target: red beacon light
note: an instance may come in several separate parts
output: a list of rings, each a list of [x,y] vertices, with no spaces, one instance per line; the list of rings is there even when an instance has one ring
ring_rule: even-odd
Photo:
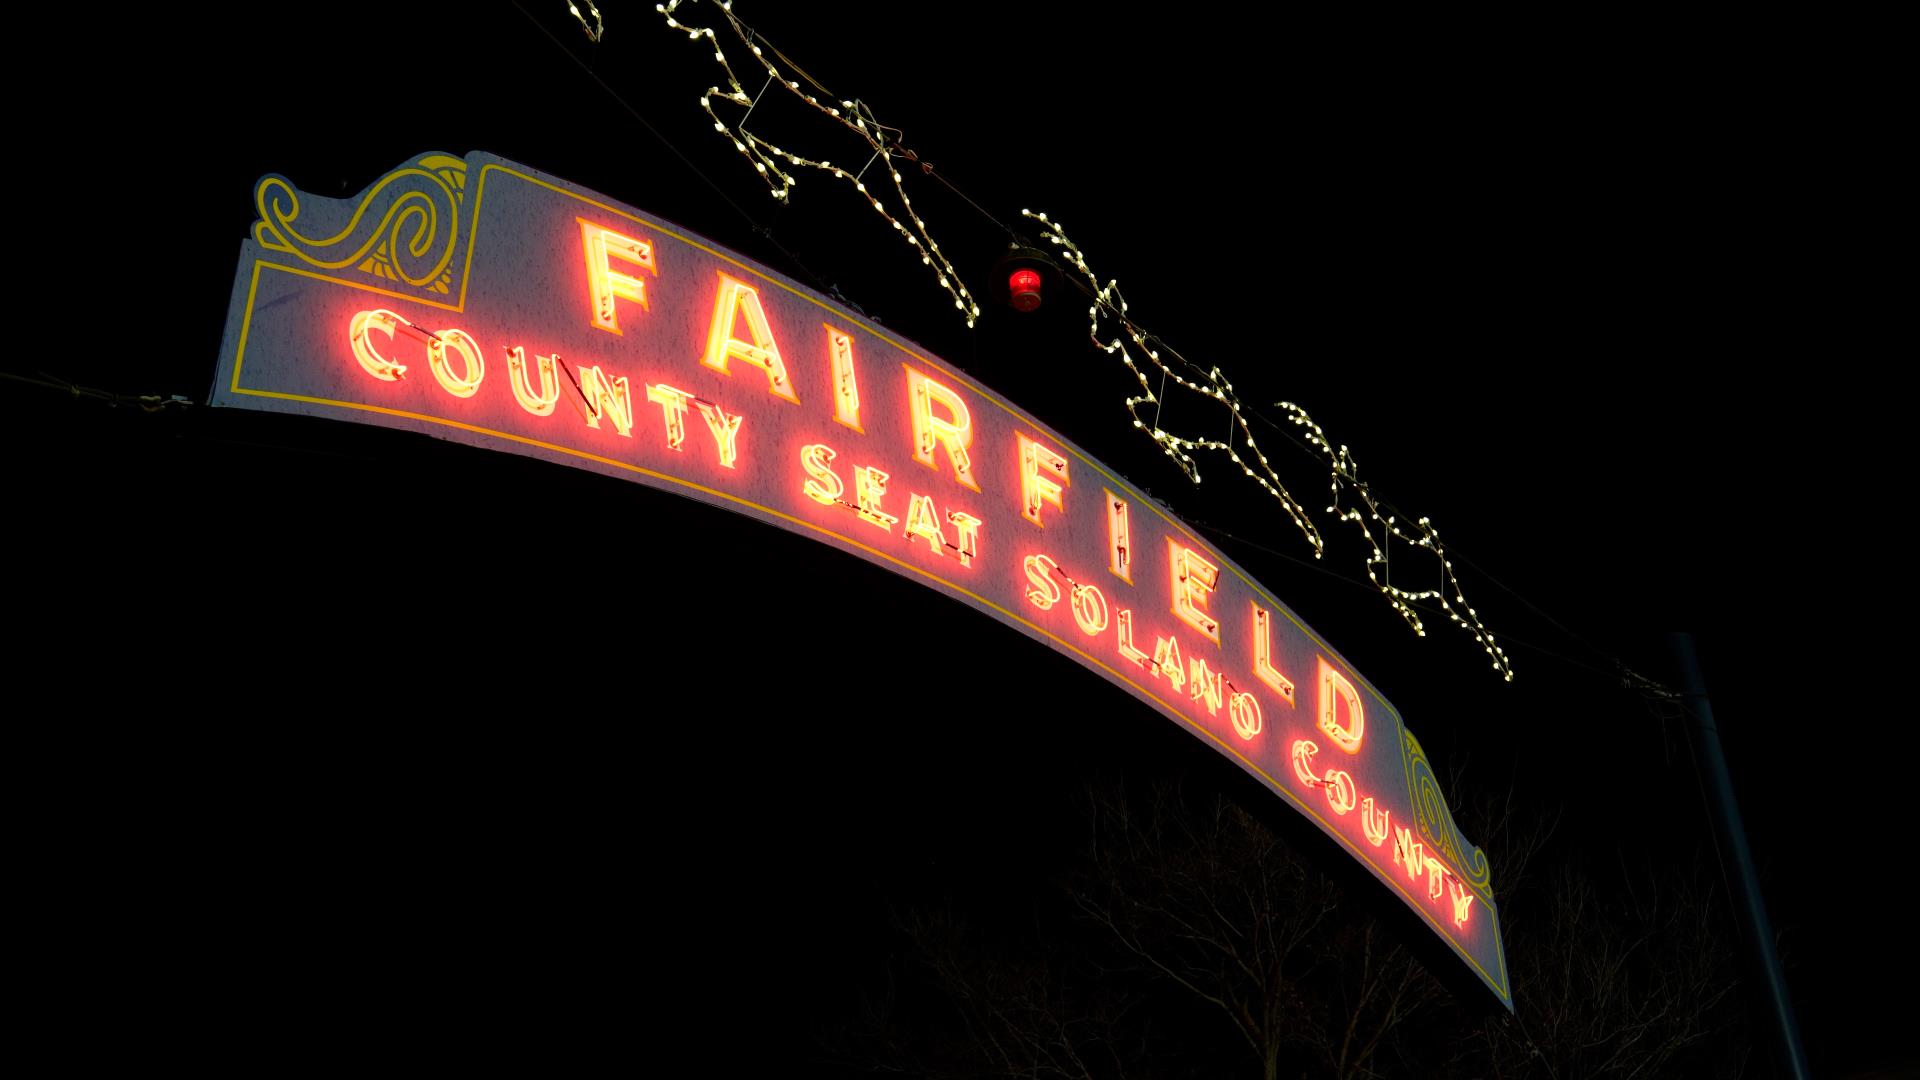
[[[1028,268],[1023,268],[1013,271],[1008,280],[1010,305],[1016,310],[1022,312],[1031,312],[1041,306],[1042,301],[1041,290],[1043,277],[1036,271]]]
[[[1057,273],[1057,268],[1050,256],[1038,249],[1016,243],[994,264],[993,274],[996,280],[1005,282],[1004,292],[998,292],[998,298],[1014,310],[1023,313],[1032,313],[1042,306],[1043,290],[1048,279]]]

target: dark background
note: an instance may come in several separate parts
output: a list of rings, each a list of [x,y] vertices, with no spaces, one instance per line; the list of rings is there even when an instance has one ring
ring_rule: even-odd
[[[1195,490],[1127,424],[1125,370],[1087,344],[1081,299],[1058,295],[1034,318],[992,308],[970,332],[892,230],[828,177],[807,174],[780,207],[695,104],[720,69],[642,6],[606,5],[607,39],[591,45],[559,4],[157,12],[45,37],[77,62],[22,93],[83,85],[110,104],[33,115],[49,243],[9,372],[44,381],[204,401],[256,178],[271,171],[316,194],[348,196],[420,152],[489,150],[646,209],[848,301],[1017,401],[1197,522],[1367,673],[1459,785],[1564,814],[1554,843],[1640,865],[1713,857],[1681,727],[1621,684],[1617,663],[1673,684],[1661,632],[1696,632],[1816,1072],[1832,1075],[1898,1061],[1907,913],[1891,887],[1907,825],[1893,809],[1903,554],[1899,502],[1872,479],[1898,435],[1855,224],[1861,200],[1831,102],[1850,93],[1818,36],[1788,27],[1298,20],[1222,9],[1133,17],[1100,7],[739,6],[738,13],[835,93],[857,97],[999,222],[1046,209],[1125,290],[1136,318],[1196,361],[1222,366],[1248,403],[1301,402],[1400,511],[1434,518],[1519,676],[1501,684],[1468,637],[1438,622],[1419,640],[1366,585],[1359,537],[1329,521],[1322,565],[1272,504],[1207,459]],[[706,1045],[720,1062],[793,1062],[886,964],[888,912],[936,895],[1017,907],[1077,841],[1070,802],[1089,777],[1181,778],[1246,795],[1236,771],[1096,678],[1000,626],[867,565],[682,499],[541,463],[327,421],[121,404],[8,380],[23,717],[59,734],[26,821],[64,970],[51,999],[139,1017],[140,1039],[233,1055],[490,1052],[548,1055]],[[909,187],[932,232],[981,296],[1008,235],[929,176]],[[840,135],[770,101],[753,128],[816,157],[861,157]],[[1276,432],[1262,440],[1301,501],[1317,508],[1325,473]],[[897,611],[939,628],[962,657],[885,628]]]

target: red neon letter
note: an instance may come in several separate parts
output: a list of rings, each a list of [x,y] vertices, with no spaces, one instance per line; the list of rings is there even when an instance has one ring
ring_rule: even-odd
[[[935,555],[942,555],[947,544],[931,497],[915,493],[910,495],[910,504],[903,532],[907,539],[918,537],[924,539]]]
[[[856,496],[859,517],[889,532],[898,518],[884,512],[881,505],[889,474],[877,468],[866,466],[855,466],[854,471]]]
[[[645,309],[648,305],[643,279],[611,269],[609,260],[615,257],[657,276],[650,242],[631,238],[594,224],[583,218],[576,218],[581,226],[590,289],[592,326],[621,335],[615,307],[616,298],[638,302]]]
[[[1376,813],[1374,800],[1371,796],[1362,800],[1362,827],[1364,836],[1375,847],[1381,846],[1389,835],[1390,825],[1390,811],[1381,810]]]
[[[729,361],[736,358],[763,369],[767,374],[770,391],[775,395],[791,402],[798,403],[756,289],[721,272],[720,282],[714,306],[707,348],[701,363],[730,376]],[[748,327],[754,341],[750,343],[736,337],[734,331],[738,315],[743,312],[746,316]]]
[[[1295,775],[1304,783],[1311,787],[1318,787],[1323,780],[1312,771],[1312,762],[1318,750],[1317,745],[1309,740],[1297,739],[1292,744],[1290,756]]]
[[[1452,902],[1453,918],[1457,926],[1464,926],[1468,919],[1470,906],[1475,896],[1468,889],[1464,888],[1462,882],[1457,880],[1449,883],[1450,897]]]
[[[1346,752],[1352,754],[1359,753],[1364,735],[1364,711],[1360,697],[1350,681],[1328,663],[1324,657],[1320,657],[1320,718],[1317,727]],[[1338,721],[1339,705],[1343,702],[1347,705],[1348,723],[1343,728]]]
[[[960,511],[951,511],[948,516],[948,521],[956,527],[957,535],[958,558],[961,566],[969,566],[973,557],[977,554],[977,539],[979,527],[982,523],[981,519]]]
[[[1040,517],[1042,502],[1050,503],[1063,511],[1062,487],[1069,484],[1067,459],[1021,434],[1017,434],[1021,463],[1021,487],[1024,516],[1035,525],[1044,527]]]
[[[604,415],[611,419],[618,435],[631,438],[632,415],[628,377],[610,378],[596,366],[580,368],[581,389],[586,402],[586,421],[589,427],[598,429],[600,418]]]
[[[368,373],[384,381],[396,381],[404,376],[407,367],[380,356],[372,347],[369,337],[370,331],[380,331],[390,341],[399,325],[407,320],[386,309],[362,310],[351,317],[349,333],[351,348],[357,360]]]
[[[1429,897],[1436,900],[1441,898],[1444,894],[1444,888],[1448,875],[1447,871],[1443,863],[1431,855],[1425,855],[1424,864],[1429,876]]]
[[[1334,769],[1327,772],[1323,777],[1328,803],[1335,813],[1343,816],[1355,807],[1356,791],[1351,775],[1343,770]]]
[[[1255,626],[1254,642],[1255,646],[1255,674],[1279,695],[1289,707],[1295,707],[1294,684],[1271,664],[1271,647],[1270,636],[1272,619],[1270,614],[1255,603],[1253,607]]]
[[[1172,637],[1161,637],[1157,639],[1153,662],[1155,674],[1165,677],[1175,693],[1182,689],[1186,681],[1186,676],[1179,647],[1176,639]]]
[[[485,374],[481,349],[471,336],[458,329],[446,329],[429,339],[427,349],[429,366],[441,386],[451,395],[462,398],[474,396]],[[449,345],[463,356],[465,371],[464,375],[455,375],[446,355]]]
[[[844,490],[843,484],[829,465],[837,453],[824,444],[808,444],[801,449],[801,462],[809,478],[803,485],[803,493],[814,501],[827,505],[837,505]]]
[[[1234,693],[1229,703],[1230,719],[1236,732],[1244,740],[1251,740],[1263,729],[1263,717],[1261,707],[1257,699],[1251,693],[1242,691]]]
[[[1131,547],[1127,503],[1116,496],[1109,490],[1105,490],[1110,548],[1110,570],[1114,575],[1131,584],[1130,569]]]
[[[667,441],[670,448],[680,452],[685,437],[684,416],[688,405],[694,399],[691,394],[663,384],[647,384],[647,400],[661,405]]]
[[[1135,646],[1132,623],[1132,613],[1130,609],[1120,608],[1117,613],[1117,649],[1124,658],[1133,662],[1138,666],[1144,666],[1150,659],[1149,655]]]
[[[832,382],[835,393],[835,421],[863,433],[859,420],[859,398],[853,360],[852,342],[848,334],[828,324],[824,324],[828,335]]]
[[[1061,590],[1051,575],[1058,566],[1046,555],[1028,555],[1023,562],[1023,568],[1031,586],[1026,593],[1027,599],[1041,610],[1050,609],[1061,597]]]
[[[1172,610],[1182,620],[1216,643],[1219,639],[1219,623],[1204,610],[1208,597],[1217,585],[1218,567],[1177,541],[1168,539],[1172,577]]]
[[[1423,845],[1413,840],[1411,830],[1407,828],[1395,827],[1394,834],[1393,862],[1404,867],[1409,880],[1416,880],[1420,874],[1425,858]]]
[[[956,478],[961,484],[977,492],[980,488],[972,477],[970,459],[967,451],[972,439],[970,416],[965,403],[958,393],[907,367],[915,461],[937,470],[932,459],[936,443],[944,445]],[[931,408],[936,401],[950,415],[945,419],[935,417]]]
[[[557,360],[555,356],[536,356],[541,391],[538,395],[533,392],[526,369],[525,348],[517,346],[506,350],[510,385],[516,399],[523,409],[536,416],[546,416],[553,412],[560,390],[556,372]]]
[[[1108,605],[1103,594],[1097,587],[1090,585],[1076,585],[1072,587],[1071,606],[1077,624],[1084,633],[1090,636],[1097,635],[1106,629],[1109,619]]]
[[[728,414],[716,405],[696,398],[695,402],[703,417],[715,442],[718,459],[721,466],[730,469],[734,468],[737,455],[737,438],[744,416]]]
[[[1189,659],[1189,694],[1194,701],[1204,703],[1211,715],[1216,715],[1224,697],[1224,673],[1211,671],[1204,658],[1194,657]]]

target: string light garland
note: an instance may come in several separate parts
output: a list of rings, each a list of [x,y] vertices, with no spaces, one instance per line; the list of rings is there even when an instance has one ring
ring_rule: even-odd
[[[1195,485],[1202,481],[1192,450],[1220,451],[1283,507],[1297,528],[1314,547],[1316,559],[1324,555],[1325,541],[1301,504],[1287,490],[1256,441],[1233,387],[1217,366],[1203,370],[1133,322],[1116,278],[1101,284],[1078,247],[1048,215],[1023,209],[1022,216],[1041,225],[1043,239],[1056,247],[1090,287],[1094,302],[1089,308],[1090,336],[1097,348],[1119,357],[1141,386],[1141,393],[1124,400],[1135,428],[1144,431]],[[1419,636],[1425,636],[1425,625],[1413,603],[1435,600],[1451,620],[1473,636],[1506,682],[1514,677],[1509,659],[1467,600],[1431,519],[1417,519],[1417,533],[1408,531],[1394,513],[1382,513],[1381,503],[1358,476],[1358,465],[1345,445],[1336,448],[1304,409],[1292,402],[1277,402],[1292,423],[1305,429],[1308,444],[1325,459],[1329,468],[1331,500],[1326,512],[1358,526],[1371,549],[1366,565],[1369,579]],[[1226,439],[1191,438],[1165,430],[1160,424],[1166,380],[1227,407],[1230,417]],[[1383,540],[1397,539],[1431,553],[1442,567],[1440,588],[1405,590],[1384,579],[1390,562]],[[1158,391],[1127,345],[1128,340],[1158,371],[1162,382]],[[1363,509],[1342,505],[1342,491],[1351,491]],[[1234,443],[1236,429],[1258,471]],[[1102,315],[1114,321],[1115,331],[1102,333]],[[1143,414],[1142,406],[1152,406],[1151,418]]]
[[[880,125],[864,102],[837,98],[790,61],[785,62],[819,94],[805,92],[798,80],[787,77],[766,55],[767,50],[755,42],[756,34],[731,12],[731,0],[723,0],[718,6],[742,46],[749,50],[768,76],[761,93],[776,85],[864,140],[874,155],[857,172],[797,154],[757,137],[745,128],[745,120],[757,104],[757,96],[749,95],[737,77],[713,29],[682,24],[674,15],[686,0],[669,0],[655,6],[670,29],[686,33],[691,40],[709,42],[730,89],[711,86],[700,97],[700,105],[712,121],[716,132],[731,139],[736,150],[756,169],[774,198],[786,204],[797,179],[784,166],[816,169],[849,183],[932,270],[941,288],[947,292],[971,329],[982,310],[930,234],[905,189],[900,163],[918,163],[918,156],[900,144],[898,129]],[[886,171],[903,211],[898,218],[864,182],[865,172],[877,163]],[[711,103],[716,95],[748,111],[732,126],[721,119]],[[912,222],[911,229],[900,218]]]
[[[1451,620],[1472,635],[1487,654],[1495,670],[1508,682],[1513,676],[1510,660],[1466,599],[1448,555],[1430,518],[1417,518],[1418,536],[1406,532],[1395,513],[1386,514],[1366,483],[1358,479],[1358,465],[1345,445],[1335,448],[1326,438],[1323,428],[1298,404],[1282,401],[1275,404],[1287,413],[1289,421],[1305,429],[1308,442],[1325,456],[1331,472],[1331,501],[1326,511],[1358,526],[1372,549],[1367,559],[1367,576],[1418,634],[1425,637],[1424,623],[1411,604],[1427,600],[1436,601]],[[1389,543],[1393,538],[1430,552],[1441,566],[1442,582],[1438,589],[1402,590],[1376,573],[1388,569],[1388,553],[1370,522],[1379,525]],[[1351,491],[1366,510],[1340,506],[1343,488]]]
[[[755,42],[758,35],[731,12],[731,0],[717,4],[736,40],[749,51],[768,76],[758,95],[750,95],[738,78],[714,29],[682,23],[675,16],[686,0],[668,0],[655,6],[669,28],[710,45],[729,89],[711,85],[699,98],[717,133],[729,138],[779,202],[787,203],[798,180],[788,168],[818,170],[850,184],[930,268],[971,329],[982,311],[930,234],[906,192],[900,162],[919,164],[919,157],[901,144],[898,130],[880,124],[863,101],[838,99],[779,52]],[[1201,368],[1132,321],[1116,278],[1101,284],[1078,247],[1048,215],[1023,209],[1021,215],[1040,224],[1043,235],[1085,280],[1094,298],[1089,310],[1091,338],[1097,347],[1121,360],[1141,386],[1141,393],[1124,399],[1134,427],[1145,432],[1196,486],[1201,480],[1197,451],[1221,452],[1282,507],[1320,559],[1325,555],[1325,539],[1303,505],[1289,492],[1256,440],[1240,401],[1219,367]],[[1357,526],[1371,549],[1365,564],[1369,580],[1420,637],[1427,631],[1415,603],[1431,600],[1478,642],[1505,681],[1514,677],[1509,659],[1467,600],[1435,527],[1423,516],[1410,530],[1372,494],[1347,446],[1335,447],[1303,408],[1291,402],[1278,402],[1290,422],[1304,429],[1308,445],[1324,458],[1329,470],[1331,500],[1326,512]],[[857,173],[786,150],[751,133],[744,125],[766,91],[775,85],[858,136],[874,153]],[[1161,426],[1166,381],[1227,407],[1230,419],[1223,439],[1178,435]],[[1439,588],[1405,589],[1390,582],[1389,545],[1394,539],[1431,553],[1441,568]],[[897,217],[864,182],[864,174],[877,162],[886,170],[903,212]],[[747,111],[731,126],[713,108],[716,95]],[[820,94],[807,92],[767,57],[770,50]],[[1159,389],[1135,358],[1135,349],[1159,372]],[[1359,506],[1342,506],[1342,494],[1351,491]],[[1103,334],[1102,315],[1114,321],[1114,331]],[[598,40],[598,11],[588,35]],[[587,22],[568,4],[585,29]]]

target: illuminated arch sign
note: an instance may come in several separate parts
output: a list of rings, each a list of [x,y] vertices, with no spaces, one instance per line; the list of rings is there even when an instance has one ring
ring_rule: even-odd
[[[607,473],[738,512],[876,563],[987,613],[1098,673],[1212,745],[1317,824],[1394,891],[1510,1006],[1510,993],[1486,859],[1455,827],[1428,761],[1390,703],[1274,596],[1138,490],[1038,421],[952,368],[782,276],[608,199],[491,155],[426,155],[384,177],[353,200],[315,198],[270,175],[255,190],[259,219],[243,248],[212,398],[219,405],[316,415],[396,427]]]

